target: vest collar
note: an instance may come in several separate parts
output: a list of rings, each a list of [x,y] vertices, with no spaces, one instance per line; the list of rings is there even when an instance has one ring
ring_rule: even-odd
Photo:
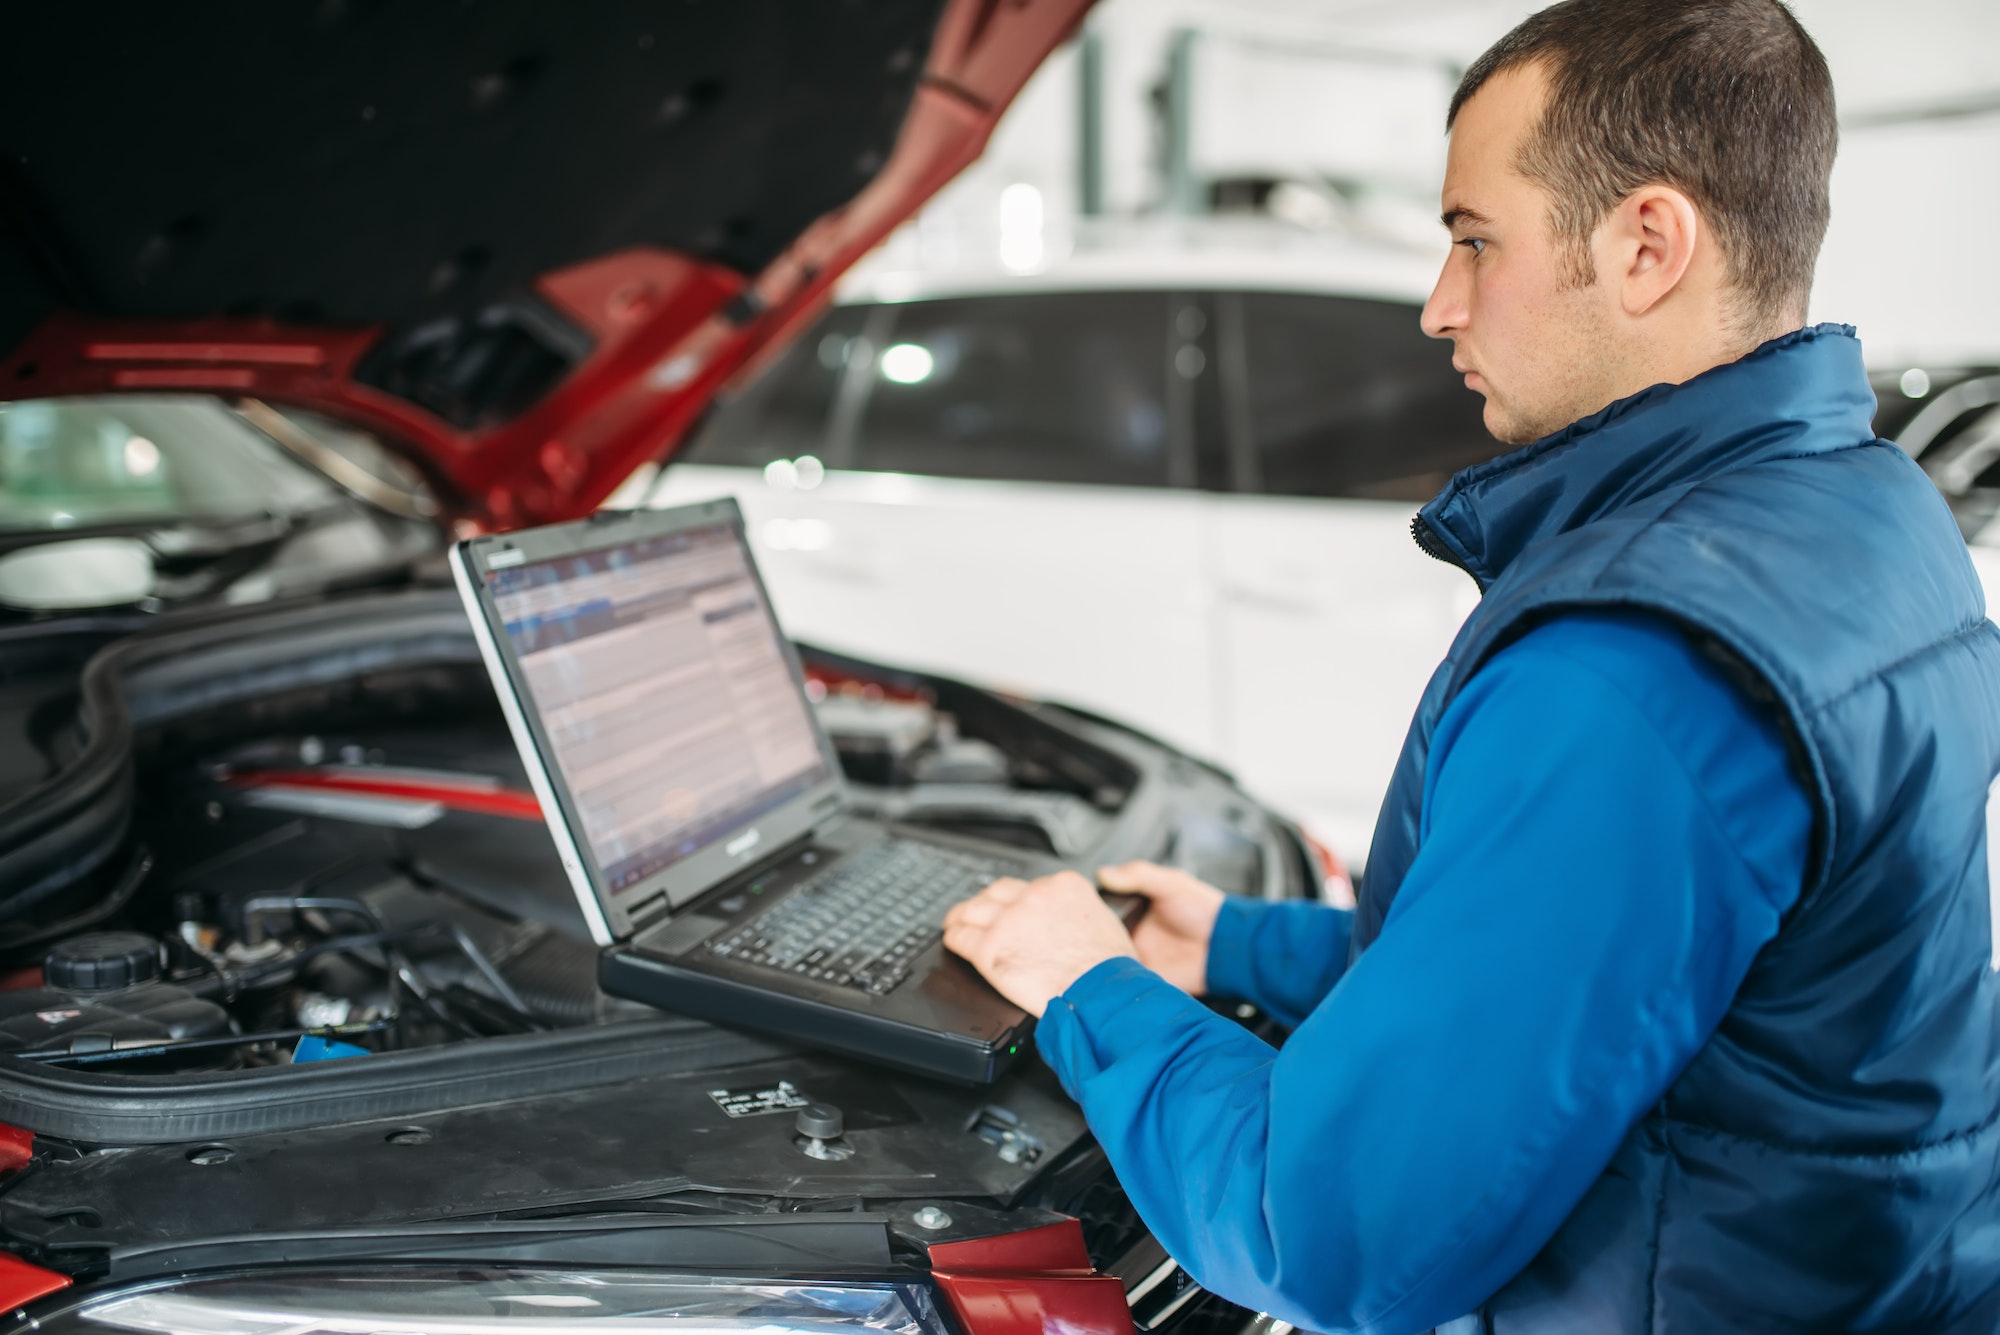
[[[1419,530],[1425,525],[1485,589],[1529,546],[1679,486],[1769,459],[1843,448],[1873,439],[1872,420],[1876,405],[1853,326],[1825,323],[1789,333],[1679,385],[1653,385],[1528,446],[1458,473],[1420,513]]]

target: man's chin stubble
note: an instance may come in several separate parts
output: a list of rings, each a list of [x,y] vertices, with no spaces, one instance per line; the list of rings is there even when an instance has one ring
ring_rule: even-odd
[[[1483,417],[1486,428],[1496,441],[1509,446],[1520,446],[1529,444],[1548,432],[1534,430],[1502,408],[1496,412],[1489,400],[1488,410]]]

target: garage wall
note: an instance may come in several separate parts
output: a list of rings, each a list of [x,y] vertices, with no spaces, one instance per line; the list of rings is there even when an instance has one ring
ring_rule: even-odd
[[[1303,170],[1379,180],[1378,221],[1427,237],[1442,160],[1441,121],[1452,73],[1536,6],[1510,0],[1103,0],[1090,21],[1103,46],[1105,198],[1111,214],[1142,214],[1163,207],[1161,124],[1155,101],[1176,29],[1197,28],[1194,145],[1199,167],[1210,172]],[[2000,207],[2000,5],[1988,0],[1799,0],[1795,10],[1829,56],[1843,110],[1843,145],[1834,180],[1834,219],[1821,266],[1812,317],[1857,323],[1877,365],[2000,362],[2000,249],[1978,233]],[[1071,49],[1042,71],[1000,128],[989,154],[935,204],[924,222],[934,247],[991,243],[1008,185],[1032,187],[1008,197],[1017,227],[1029,202],[1059,248],[1077,200],[1078,57]]]

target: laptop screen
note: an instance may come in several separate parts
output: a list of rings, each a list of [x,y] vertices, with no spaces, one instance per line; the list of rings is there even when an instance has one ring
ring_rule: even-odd
[[[808,704],[789,666],[779,631],[738,533],[730,524],[714,524],[486,573],[485,578],[548,741],[548,761],[560,771],[607,893],[615,897],[832,777]]]

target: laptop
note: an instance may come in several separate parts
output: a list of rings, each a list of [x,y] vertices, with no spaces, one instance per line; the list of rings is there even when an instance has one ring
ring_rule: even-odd
[[[662,511],[604,512],[584,521],[457,542],[452,567],[486,666],[600,957],[599,980],[606,993],[734,1026],[756,1029],[912,1072],[973,1084],[992,1082],[1017,1054],[1033,1022],[938,942],[944,911],[1000,876],[1038,876],[1060,869],[1057,861],[936,831],[886,826],[852,810],[835,751],[815,715],[797,655],[779,627],[748,548],[738,505],[728,499]]]

